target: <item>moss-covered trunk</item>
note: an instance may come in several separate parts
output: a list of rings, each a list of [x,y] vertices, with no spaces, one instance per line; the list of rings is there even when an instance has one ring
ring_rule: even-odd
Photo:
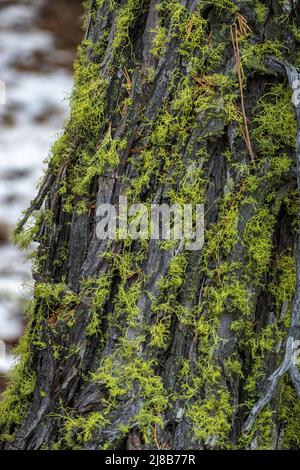
[[[71,100],[72,115],[62,136],[54,146],[45,180],[26,217],[24,227],[16,229],[16,239],[23,247],[33,239],[41,243],[35,258],[35,292],[27,335],[20,346],[21,358],[0,408],[3,449],[71,449],[229,449],[248,448],[271,449],[299,448],[300,441],[300,405],[288,373],[281,377],[275,390],[245,432],[241,430],[254,405],[265,392],[269,378],[283,361],[290,322],[296,275],[295,261],[298,201],[295,158],[296,122],[288,80],[268,66],[268,55],[300,67],[298,47],[300,38],[298,2],[287,0],[248,1],[222,0],[100,0],[90,2],[87,18],[87,33],[76,67],[76,82]],[[102,203],[118,204],[119,197],[126,195],[130,203],[205,203],[205,245],[201,251],[184,250],[180,242],[134,240],[99,241],[96,234],[97,208]]]

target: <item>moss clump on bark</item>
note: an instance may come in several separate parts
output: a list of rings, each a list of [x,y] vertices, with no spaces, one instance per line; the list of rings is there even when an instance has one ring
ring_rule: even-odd
[[[14,438],[14,430],[22,421],[28,409],[30,403],[30,399],[34,392],[36,385],[36,374],[32,369],[32,346],[29,328],[27,332],[21,340],[14,352],[18,360],[18,361],[10,375],[10,384],[3,394],[0,404],[0,422],[1,430],[0,439],[4,441],[12,441]]]
[[[72,110],[65,132],[54,146],[49,164],[56,177],[57,191],[49,191],[54,214],[52,249],[57,247],[61,226],[66,228],[60,248],[59,262],[55,265],[42,236],[40,275],[48,255],[54,267],[49,281],[36,284],[36,308],[33,313],[35,326],[31,331],[29,350],[46,351],[45,332],[53,335],[50,342],[51,359],[63,361],[67,377],[73,367],[78,372],[66,382],[55,376],[62,390],[56,391],[53,421],[64,424],[49,446],[64,448],[108,448],[122,445],[133,431],[138,433],[141,448],[169,447],[178,441],[177,428],[182,435],[180,445],[188,443],[193,448],[274,448],[274,436],[281,425],[286,427],[284,446],[299,446],[297,402],[285,378],[271,407],[263,409],[250,434],[241,436],[238,424],[250,410],[261,393],[270,365],[279,362],[288,328],[295,281],[293,250],[294,237],[284,237],[278,228],[284,214],[286,226],[295,226],[295,186],[293,167],[296,127],[288,87],[269,73],[265,60],[267,55],[289,58],[295,55],[286,48],[289,42],[285,32],[267,29],[263,40],[259,34],[268,11],[260,1],[251,9],[230,0],[200,1],[192,12],[177,1],[159,3],[153,15],[158,17],[148,49],[140,51],[149,3],[129,0],[121,3],[102,1],[95,6],[106,12],[106,20],[92,13],[90,30],[100,21],[102,35],[93,46],[90,40],[83,45],[76,68],[75,88],[71,98]],[[154,193],[159,200],[170,203],[205,203],[207,220],[204,249],[200,254],[181,253],[177,242],[169,241],[157,245],[147,241],[118,240],[105,245],[97,261],[98,250],[90,252],[96,198],[104,187],[114,181],[109,198],[126,194],[131,202],[152,203]],[[34,390],[34,381],[25,391],[20,388],[20,380],[31,372],[30,357],[25,355],[27,365],[8,391],[4,403],[10,432],[20,424],[26,408],[9,418],[12,404],[27,398]],[[72,272],[72,240],[67,227],[78,228],[77,221],[83,221],[87,241],[84,269]],[[255,164],[250,161],[245,134],[241,91],[243,91],[251,142],[255,151]],[[232,27],[239,28],[240,64],[233,63]],[[51,227],[50,220],[43,219],[27,239],[38,238],[41,226]],[[86,409],[81,391],[87,384],[93,400]],[[75,276],[79,287],[68,287]],[[64,392],[74,386],[72,399]],[[237,79],[238,64],[242,80]],[[88,271],[86,255],[92,267]],[[158,95],[158,104],[151,98]]]

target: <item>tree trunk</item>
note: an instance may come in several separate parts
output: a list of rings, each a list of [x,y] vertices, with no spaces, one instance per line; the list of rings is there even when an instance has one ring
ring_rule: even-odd
[[[300,66],[298,51],[300,6],[296,1],[174,0],[100,0],[90,2],[86,23],[87,31],[77,62],[71,116],[64,133],[53,147],[48,169],[38,195],[16,231],[16,239],[22,247],[34,240],[40,243],[34,259],[35,289],[28,330],[20,345],[20,358],[0,407],[3,449],[274,449],[299,448],[300,439],[300,404],[287,368],[282,368],[274,387],[268,388],[273,374],[284,360],[289,337],[296,341],[299,324],[290,329],[296,280],[298,205],[296,158],[296,116],[293,108],[291,84],[271,60]],[[128,196],[128,204],[205,204],[205,241],[203,249],[190,252],[181,241],[143,240],[99,240],[97,233],[97,209],[104,203],[118,206],[120,196]]]

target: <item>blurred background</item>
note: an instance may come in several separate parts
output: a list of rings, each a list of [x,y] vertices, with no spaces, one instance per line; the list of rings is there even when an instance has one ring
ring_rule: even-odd
[[[0,0],[0,94],[2,92],[2,101],[0,95],[0,392],[5,386],[5,377],[14,359],[10,351],[23,333],[25,322],[23,311],[32,293],[31,267],[25,256],[10,243],[10,234],[21,214],[35,196],[37,185],[43,173],[44,161],[48,156],[51,145],[63,127],[64,121],[68,115],[68,96],[72,88],[73,74],[73,62],[77,47],[83,37],[81,0]],[[6,103],[3,105],[3,82],[6,89]]]

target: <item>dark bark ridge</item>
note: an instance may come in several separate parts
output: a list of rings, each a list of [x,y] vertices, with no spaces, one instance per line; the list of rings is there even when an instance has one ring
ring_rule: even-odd
[[[72,113],[63,135],[54,146],[46,175],[38,195],[16,231],[16,239],[23,248],[33,239],[40,242],[34,261],[36,283],[28,330],[19,348],[21,357],[0,407],[0,426],[4,449],[70,448],[75,449],[132,449],[299,448],[299,404],[296,392],[299,372],[295,364],[284,367],[290,338],[296,339],[298,301],[294,301],[296,278],[298,204],[296,159],[296,122],[290,87],[284,75],[300,66],[297,52],[299,15],[296,3],[218,0],[210,1],[104,0],[90,2],[86,39],[80,50],[72,99]],[[205,203],[206,213],[205,247],[201,252],[184,251],[181,243],[150,241],[98,241],[96,234],[96,208],[103,203],[117,204],[121,195],[127,195],[130,202]],[[279,370],[271,395],[268,377]],[[250,147],[256,162],[251,162]]]

